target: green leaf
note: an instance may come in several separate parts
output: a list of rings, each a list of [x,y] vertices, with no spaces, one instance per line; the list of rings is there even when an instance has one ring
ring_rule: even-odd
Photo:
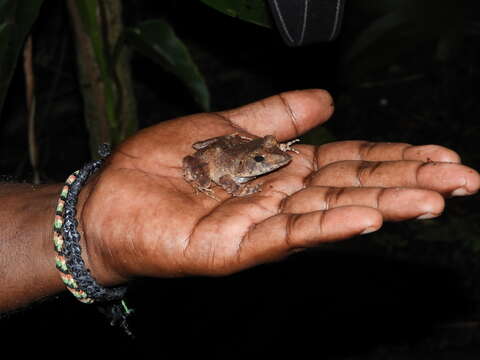
[[[95,59],[98,64],[103,82],[105,85],[106,115],[111,129],[115,130],[118,127],[117,118],[115,111],[115,105],[117,100],[115,96],[114,87],[113,70],[110,61],[108,51],[105,51],[109,44],[105,44],[102,30],[102,26],[97,15],[100,11],[99,6],[102,6],[95,0],[76,0],[76,5],[85,31],[90,39],[95,56]]]
[[[126,42],[132,46],[137,51],[150,58],[161,66],[167,71],[171,72],[185,84],[193,96],[194,100],[199,104],[204,111],[208,111],[210,107],[210,98],[208,89],[203,77],[193,60],[187,48],[181,40],[177,37],[169,24],[162,20],[151,20],[141,23],[137,27],[127,29],[125,35]]]
[[[29,32],[33,23],[37,17],[41,4],[42,6],[43,0],[31,0],[27,1],[9,0],[0,0],[0,114],[2,109],[6,94],[17,63],[18,57],[23,47],[25,39]]]
[[[205,4],[227,15],[265,27],[272,27],[272,21],[266,4],[266,0],[200,0]]]

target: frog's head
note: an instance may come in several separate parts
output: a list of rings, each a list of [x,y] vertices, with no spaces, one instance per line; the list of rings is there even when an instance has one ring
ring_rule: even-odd
[[[289,163],[293,158],[285,151],[281,150],[280,145],[274,136],[268,135],[263,138],[256,139],[249,143],[249,145],[255,145],[250,147],[250,151],[246,152],[236,163],[235,179],[239,183],[244,183],[256,177],[273,171]]]

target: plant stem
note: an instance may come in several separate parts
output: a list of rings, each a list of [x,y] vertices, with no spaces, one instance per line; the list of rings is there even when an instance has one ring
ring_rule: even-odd
[[[32,36],[29,35],[26,42],[23,53],[23,66],[25,77],[26,100],[27,106],[27,120],[28,138],[29,156],[33,171],[33,184],[40,184],[40,178],[38,166],[38,147],[36,142],[35,129],[35,114],[36,110],[35,91],[35,80],[32,61],[33,54],[32,53]]]

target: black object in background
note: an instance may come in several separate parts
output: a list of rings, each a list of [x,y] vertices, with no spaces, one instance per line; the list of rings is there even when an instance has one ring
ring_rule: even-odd
[[[344,0],[269,0],[270,7],[277,26],[286,44],[290,46],[299,46],[319,42],[332,41],[338,35],[341,23],[344,4]]]

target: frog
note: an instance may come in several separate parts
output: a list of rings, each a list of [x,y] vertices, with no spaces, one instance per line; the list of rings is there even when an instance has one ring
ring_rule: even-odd
[[[196,193],[204,193],[215,200],[219,200],[215,194],[212,188],[219,186],[229,194],[235,197],[247,196],[261,191],[261,184],[252,185],[246,184],[258,177],[276,170],[291,162],[292,158],[289,152],[299,153],[292,145],[301,140],[297,139],[284,143],[280,143],[273,134],[256,138],[252,138],[235,133],[227,135],[220,136],[196,142],[191,146],[197,151],[192,155],[188,155],[183,158],[183,175],[185,180],[192,185]]]

